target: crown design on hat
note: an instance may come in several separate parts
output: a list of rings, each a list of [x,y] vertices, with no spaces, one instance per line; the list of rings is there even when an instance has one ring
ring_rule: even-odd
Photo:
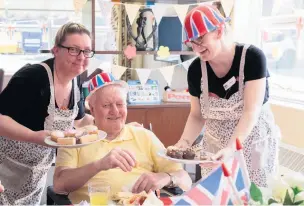
[[[194,40],[203,35],[207,33],[215,30],[221,25],[230,20],[229,18],[224,18],[217,9],[209,5],[204,5],[196,7],[189,12],[186,17],[184,23],[187,38],[185,42],[185,43]]]

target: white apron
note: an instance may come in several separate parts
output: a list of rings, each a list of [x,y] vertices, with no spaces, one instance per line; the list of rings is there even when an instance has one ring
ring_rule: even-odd
[[[5,188],[5,192],[0,194],[0,205],[39,205],[46,182],[47,173],[55,157],[55,149],[50,148],[35,144],[11,140],[4,137],[0,137],[0,179]],[[55,101],[53,79],[51,69],[44,63],[40,64],[46,69],[50,84],[50,93],[51,93],[49,106],[47,111],[49,115],[45,120],[44,125],[44,130],[64,130],[72,128],[79,109],[77,103],[80,99],[80,93],[77,84],[77,78],[74,79],[74,106],[72,110],[61,110],[55,107]]]
[[[242,114],[244,103],[243,98],[244,86],[244,71],[246,52],[249,46],[250,45],[245,45],[242,52],[239,73],[239,90],[228,99],[217,98],[209,96],[208,81],[206,64],[203,60],[201,63],[202,76],[201,87],[202,93],[200,97],[201,111],[203,116],[206,120],[204,137],[202,141],[203,150],[215,153],[227,146]],[[244,153],[250,177],[250,180],[259,186],[267,186],[267,176],[275,173],[278,165],[278,149],[280,137],[281,137],[279,128],[276,126],[272,112],[268,103],[265,102],[259,115],[258,121],[244,143]],[[202,176],[206,175],[212,170],[209,168],[202,168]]]

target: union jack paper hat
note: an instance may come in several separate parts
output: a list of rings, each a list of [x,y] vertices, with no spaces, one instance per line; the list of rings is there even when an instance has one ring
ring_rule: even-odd
[[[185,18],[184,25],[187,37],[185,43],[189,42],[198,38],[209,32],[216,30],[218,28],[226,22],[230,20],[229,18],[224,18],[221,14],[217,9],[210,5],[202,5],[192,9],[186,16]]]
[[[125,81],[119,80],[115,80],[114,76],[110,73],[100,73],[96,75],[89,81],[88,91],[89,89],[89,94],[87,98],[88,101],[90,97],[90,96],[99,89],[106,86],[116,84],[120,85],[124,88],[128,90],[128,85]]]

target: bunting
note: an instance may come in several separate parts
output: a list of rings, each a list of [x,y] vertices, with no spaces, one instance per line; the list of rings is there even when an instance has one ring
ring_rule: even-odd
[[[109,1],[102,0],[98,0],[99,6],[101,11],[101,15],[106,18],[110,18],[111,16],[113,4],[113,2]]]
[[[181,5],[175,5],[173,6],[179,18],[182,25],[185,24],[183,23],[189,8],[189,5],[185,4]]]
[[[171,5],[167,4],[155,4],[157,5],[152,5],[151,7],[155,18],[157,23],[160,24],[160,22],[164,14],[169,7]]]
[[[123,75],[127,68],[122,66],[117,65],[113,65],[112,68],[112,74],[115,78],[116,79],[120,79],[122,75]]]
[[[165,79],[169,86],[171,86],[173,76],[175,68],[174,64],[173,66],[171,66],[159,68],[159,70]]]
[[[136,69],[135,69],[137,73],[139,79],[142,85],[145,85],[150,75],[151,71],[151,69],[138,68]]]
[[[129,20],[130,24],[132,25],[134,21],[136,16],[137,16],[138,10],[140,9],[141,5],[137,4],[125,4],[124,3],[125,7]]]
[[[223,9],[225,13],[226,18],[227,17],[230,17],[231,12],[234,6],[234,1],[236,0],[221,0],[221,2]]]
[[[171,85],[174,73],[176,67],[181,66],[182,66],[187,70],[189,69],[188,68],[196,57],[193,58],[188,60],[180,64],[179,64],[157,68],[150,69],[146,68],[129,68],[130,69],[136,70],[138,77],[139,78],[141,83],[144,84],[148,79],[152,71],[157,70],[160,72],[168,84],[169,85]],[[112,65],[104,62],[96,58],[92,58],[89,65],[89,68],[98,68],[105,70],[103,71],[111,72],[113,76],[117,79],[120,79],[124,73],[128,68],[126,67],[117,65]],[[89,73],[92,73],[91,69],[90,69]]]

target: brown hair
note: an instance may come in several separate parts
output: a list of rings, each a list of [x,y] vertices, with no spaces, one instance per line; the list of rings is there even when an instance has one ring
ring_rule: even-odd
[[[72,34],[76,34],[74,33],[81,34],[87,34],[90,38],[91,36],[90,31],[87,29],[81,24],[73,22],[69,22],[60,27],[59,30],[58,30],[55,38],[55,42],[54,46],[57,46],[61,44],[65,41],[67,35]]]

